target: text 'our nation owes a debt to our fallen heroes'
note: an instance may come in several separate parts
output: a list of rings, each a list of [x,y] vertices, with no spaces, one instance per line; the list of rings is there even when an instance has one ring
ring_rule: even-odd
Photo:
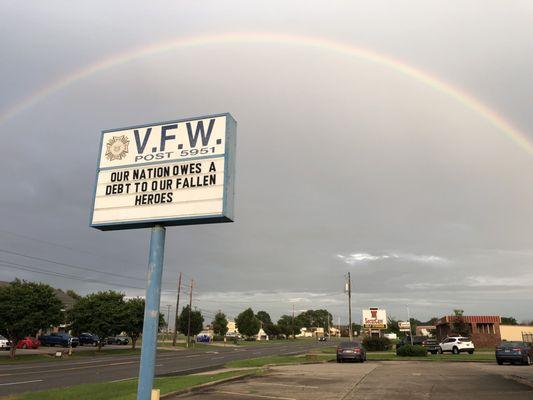
[[[211,161],[207,164],[198,163],[191,163],[168,166],[162,166],[142,168],[137,168],[130,170],[124,170],[111,172],[110,177],[111,183],[107,184],[105,190],[105,196],[128,194],[136,194],[134,201],[134,206],[141,205],[171,203],[173,200],[173,191],[183,189],[213,186],[217,184],[217,169],[215,161]]]

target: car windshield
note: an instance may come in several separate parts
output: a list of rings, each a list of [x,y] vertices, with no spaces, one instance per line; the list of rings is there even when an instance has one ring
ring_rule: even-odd
[[[502,342],[500,345],[500,347],[506,348],[519,347],[526,347],[526,345],[524,342],[514,341],[509,342],[505,341],[507,342]]]
[[[349,348],[360,347],[360,344],[357,342],[343,342],[338,345],[342,348]]]
[[[458,340],[464,342],[470,342],[471,340],[470,338],[466,337],[459,337]]]

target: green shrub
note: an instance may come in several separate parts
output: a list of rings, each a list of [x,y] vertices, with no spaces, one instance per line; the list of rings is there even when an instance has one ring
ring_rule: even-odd
[[[392,345],[390,340],[386,338],[375,338],[367,337],[363,339],[363,344],[368,351],[383,351],[388,350],[392,348]]]
[[[416,345],[406,344],[397,349],[396,354],[403,357],[404,356],[408,357],[413,356],[427,356],[427,349],[420,345]]]

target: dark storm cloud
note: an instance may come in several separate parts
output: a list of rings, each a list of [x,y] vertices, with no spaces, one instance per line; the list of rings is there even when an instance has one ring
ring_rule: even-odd
[[[235,224],[168,229],[163,304],[172,303],[178,270],[196,279],[200,307],[209,310],[224,309],[233,316],[249,304],[277,315],[299,309],[326,307],[345,320],[344,273],[351,271],[354,282],[354,310],[374,305],[388,308],[392,314],[402,318],[407,304],[420,319],[442,314],[460,306],[468,313],[512,314],[519,318],[531,318],[533,195],[531,156],[478,114],[437,91],[392,69],[329,51],[277,44],[239,43],[196,47],[158,54],[109,69],[72,84],[6,121],[0,128],[2,135],[1,249],[58,261],[66,266],[6,253],[0,254],[1,260],[79,277],[75,280],[2,266],[0,279],[37,279],[85,293],[114,286],[130,295],[143,295],[149,232],[143,231],[100,233],[88,227],[99,130],[139,123],[228,111],[239,121]],[[204,2],[188,5],[157,1],[147,9],[144,3],[6,2],[0,26],[2,89],[0,105],[4,110],[52,81],[114,54],[171,38],[236,31],[258,31],[319,36],[373,49],[417,66],[477,96],[528,134],[533,124],[527,105],[532,95],[530,26],[531,6],[519,1],[503,6],[490,2],[420,2],[326,3],[317,2],[302,14],[302,3],[231,3]],[[12,233],[47,241],[41,243]],[[100,269],[120,276],[93,272]]]

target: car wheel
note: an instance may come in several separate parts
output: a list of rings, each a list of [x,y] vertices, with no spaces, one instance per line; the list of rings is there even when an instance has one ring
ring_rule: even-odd
[[[503,361],[498,359],[497,360],[497,364],[499,365],[503,365]]]
[[[469,354],[471,355],[475,352],[472,350],[468,351]]]
[[[459,354],[459,350],[455,345],[452,350],[452,353],[456,355]]]
[[[437,350],[437,354],[443,354],[443,351],[441,347],[440,346]]]

